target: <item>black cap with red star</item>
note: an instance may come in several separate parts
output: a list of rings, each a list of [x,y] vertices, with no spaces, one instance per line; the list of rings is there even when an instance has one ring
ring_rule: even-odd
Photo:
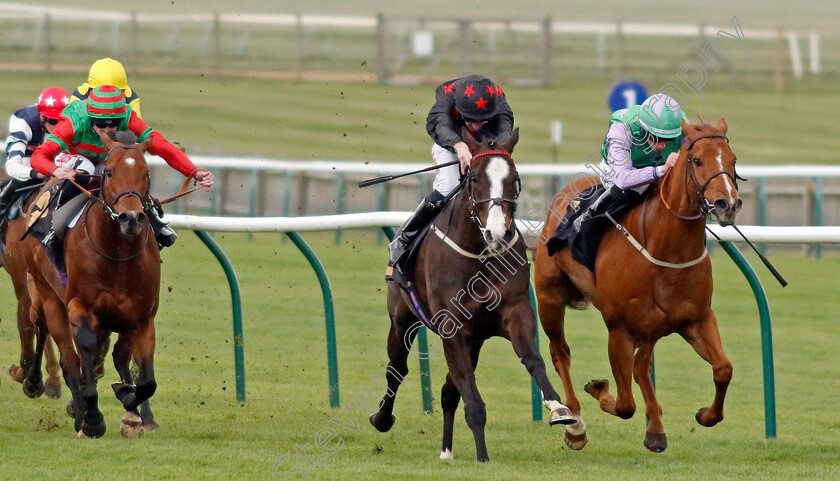
[[[502,90],[498,87],[487,77],[480,75],[471,75],[454,82],[453,91],[455,97],[456,107],[462,117],[466,120],[473,121],[485,121],[490,119],[498,113],[499,99],[503,94]]]

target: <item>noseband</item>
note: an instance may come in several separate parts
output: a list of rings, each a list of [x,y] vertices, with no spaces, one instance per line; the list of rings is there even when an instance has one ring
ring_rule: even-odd
[[[521,180],[517,173],[515,180],[517,187],[516,193],[513,199],[502,197],[492,197],[484,199],[476,200],[473,195],[472,188],[472,183],[474,177],[469,171],[467,174],[467,182],[470,216],[471,220],[479,225],[480,228],[484,229],[474,209],[480,204],[489,203],[488,209],[496,205],[501,206],[508,204],[512,205],[512,217],[515,213],[518,198],[521,191]],[[474,155],[473,160],[479,157],[494,155],[498,155],[510,158],[512,163],[513,160],[509,153],[502,151],[489,151]]]

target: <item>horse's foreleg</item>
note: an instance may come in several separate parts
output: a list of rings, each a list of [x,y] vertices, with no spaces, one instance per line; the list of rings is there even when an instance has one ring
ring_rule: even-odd
[[[102,414],[98,407],[98,397],[96,379],[94,372],[94,359],[98,352],[97,334],[91,323],[90,317],[83,303],[72,298],[68,304],[68,316],[71,321],[71,325],[75,327],[75,339],[81,359],[82,383],[82,397],[85,409],[83,422],[81,428],[82,433],[87,437],[96,438],[101,437],[106,432],[106,425]]]
[[[657,400],[651,377],[651,368],[653,360],[654,343],[646,343],[639,346],[636,353],[634,363],[634,378],[641,390],[646,407],[646,415],[649,422],[647,428],[644,444],[651,452],[663,452],[667,447],[667,440],[662,421],[662,409]]]
[[[700,356],[712,365],[716,390],[714,400],[711,406],[702,408],[697,411],[695,417],[699,424],[708,427],[714,426],[722,420],[724,416],[723,408],[726,392],[732,376],[732,365],[723,351],[716,319],[714,312],[710,309],[708,314],[704,320],[685,329],[681,334]]]
[[[22,295],[19,293],[17,284],[15,284],[15,292],[18,297],[17,316],[17,324],[21,345],[20,362],[20,366],[10,366],[9,371],[12,378],[18,382],[22,383],[27,376],[29,370],[33,363],[33,359],[34,353],[33,349],[36,333],[36,327],[32,320],[31,303],[29,295],[24,292]],[[23,290],[27,289],[24,285]]]
[[[612,373],[617,385],[617,399],[610,394],[607,380],[593,380],[586,384],[585,390],[599,401],[600,407],[606,412],[628,420],[635,412],[636,408],[632,393],[632,376],[634,341],[628,332],[622,329],[617,329],[609,331],[608,344],[608,350]]]
[[[389,364],[380,373],[380,377],[384,377],[387,384],[386,392],[381,401],[379,410],[369,417],[370,422],[379,432],[386,432],[390,430],[396,420],[393,411],[396,393],[408,372],[407,360],[410,348],[416,335],[417,329],[413,326],[407,330],[401,328],[402,323],[398,320],[394,320],[389,331],[387,345]]]
[[[466,421],[474,436],[477,460],[481,462],[489,461],[489,457],[487,452],[484,431],[486,423],[486,408],[477,388],[473,371],[471,346],[457,334],[453,337],[445,340],[445,353],[449,370],[449,377],[457,389],[464,401],[464,408]]]
[[[131,353],[139,368],[136,386],[131,384],[132,377],[128,368],[130,356],[126,355],[122,337],[118,341],[114,348],[115,366],[119,363],[118,369],[124,382],[112,384],[117,398],[121,401],[126,412],[121,423],[121,433],[126,437],[138,437],[142,435],[144,430],[142,420],[136,409],[154,394],[157,385],[155,379],[153,362],[155,346],[155,330],[153,318],[149,318],[137,328],[130,337]]]
[[[25,373],[26,376],[22,383],[23,390],[26,395],[31,398],[39,398],[44,391],[44,385],[41,367],[43,353],[45,345],[49,338],[49,334],[45,324],[41,323],[40,325],[36,325],[35,334],[35,348],[31,356],[31,363]]]
[[[505,335],[511,342],[516,353],[525,367],[536,383],[542,393],[546,407],[551,411],[549,422],[551,425],[560,424],[568,425],[578,423],[579,419],[570,408],[563,404],[559,395],[551,384],[547,377],[544,362],[537,349],[535,341],[536,329],[536,322],[531,309],[526,305],[519,305],[503,312]],[[579,423],[576,433],[580,434],[583,428]]]

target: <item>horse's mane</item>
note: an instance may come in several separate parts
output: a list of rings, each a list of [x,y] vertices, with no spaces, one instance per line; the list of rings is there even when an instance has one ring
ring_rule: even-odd
[[[125,145],[134,145],[137,141],[137,135],[130,131],[116,131],[109,134],[110,138],[115,141]]]

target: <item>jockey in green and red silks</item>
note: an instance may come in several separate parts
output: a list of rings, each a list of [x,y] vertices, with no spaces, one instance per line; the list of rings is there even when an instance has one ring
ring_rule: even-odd
[[[151,145],[147,152],[161,157],[172,167],[188,177],[193,177],[209,191],[213,185],[213,175],[208,171],[197,168],[183,152],[150,127],[127,105],[124,93],[116,86],[104,85],[94,89],[85,101],[72,102],[64,111],[57,125],[41,146],[31,155],[31,167],[41,174],[74,181],[77,171],[95,174],[103,171],[106,152],[99,135],[116,131],[130,131],[136,135],[139,143],[151,137]],[[63,203],[81,192],[73,184],[67,183],[63,189]],[[69,153],[74,160],[71,165],[57,165],[54,161],[62,151]],[[45,244],[51,242],[53,236],[51,231],[45,239]],[[77,180],[80,185],[85,185],[88,177]]]

